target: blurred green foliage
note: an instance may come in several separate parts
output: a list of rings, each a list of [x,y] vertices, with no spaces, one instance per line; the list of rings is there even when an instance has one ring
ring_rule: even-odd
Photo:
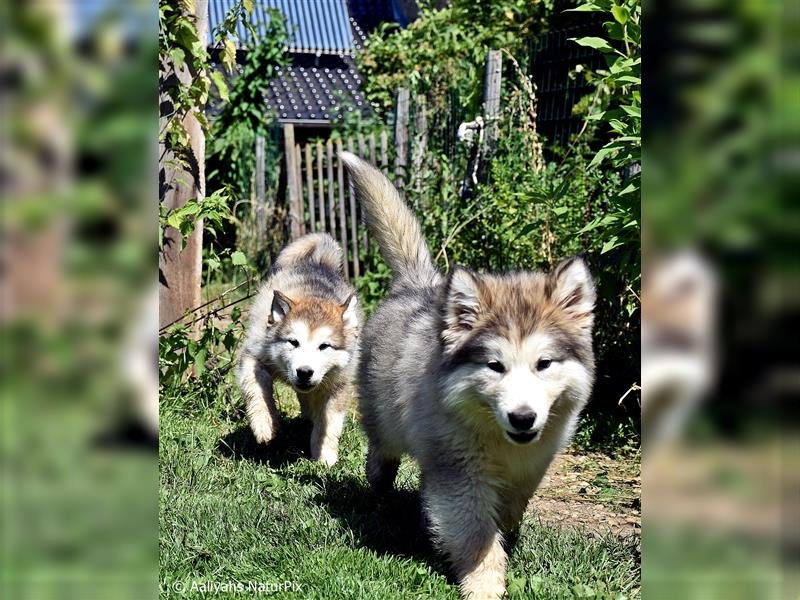
[[[0,594],[3,598],[144,597],[157,594],[157,461],[141,430],[136,438],[133,393],[126,384],[123,342],[132,327],[144,288],[150,292],[155,274],[152,259],[156,246],[153,151],[157,128],[156,48],[154,35],[120,27],[119,13],[82,25],[80,39],[69,30],[67,17],[77,6],[63,2],[4,3],[0,52],[5,76],[2,169],[3,310],[0,342],[3,346],[0,437],[1,474],[0,527],[4,551],[0,566]],[[151,33],[155,10],[141,2],[124,5],[126,24],[147,22]],[[31,282],[30,296],[17,296]]]

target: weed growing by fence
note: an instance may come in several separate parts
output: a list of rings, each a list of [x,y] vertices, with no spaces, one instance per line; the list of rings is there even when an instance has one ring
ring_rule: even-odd
[[[251,34],[239,48],[240,66],[231,82],[229,91],[213,121],[207,143],[207,179],[210,186],[225,186],[231,197],[231,209],[238,226],[225,232],[226,241],[218,249],[234,245],[263,268],[267,259],[276,254],[284,240],[283,228],[276,200],[280,169],[274,168],[280,161],[280,149],[275,116],[271,114],[264,98],[270,82],[277,76],[279,68],[286,65],[287,61],[284,51],[287,35],[283,16],[277,11],[270,9],[267,23],[255,23],[248,14],[243,22]],[[265,198],[255,198],[254,179],[257,160],[256,152],[257,138],[263,139],[264,154],[258,157],[270,167],[265,169]]]

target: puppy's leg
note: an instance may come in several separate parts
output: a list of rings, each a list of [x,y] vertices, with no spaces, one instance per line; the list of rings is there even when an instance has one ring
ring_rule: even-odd
[[[447,470],[424,475],[422,494],[424,505],[436,543],[453,567],[459,583],[462,597],[472,600],[496,600],[505,594],[506,553],[502,545],[502,537],[493,517],[494,493],[489,487],[473,478]]]
[[[498,521],[503,532],[512,532],[517,530],[520,524],[534,490],[533,485],[530,488],[520,485],[521,489],[511,490],[504,496],[500,506]]]
[[[246,355],[242,357],[239,372],[239,385],[246,404],[246,410],[249,422],[257,442],[267,444],[273,439],[277,427],[278,415],[273,396],[273,385],[272,378],[267,371],[262,368],[254,358]]]
[[[310,447],[312,460],[319,461],[329,466],[333,466],[337,462],[339,439],[342,432],[347,411],[347,390],[340,390],[334,396],[311,403],[309,407],[309,411],[313,424]]]
[[[368,446],[366,466],[367,478],[370,485],[376,492],[385,492],[391,489],[397,474],[400,463],[400,459],[384,456],[381,451],[379,445],[375,439],[370,438]]]

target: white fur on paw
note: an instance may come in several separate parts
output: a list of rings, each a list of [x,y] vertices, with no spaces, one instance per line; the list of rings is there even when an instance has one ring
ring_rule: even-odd
[[[257,442],[261,444],[268,444],[274,437],[274,430],[269,424],[262,421],[251,421],[251,428]]]
[[[337,461],[337,452],[329,450],[322,450],[316,460],[324,464],[328,467],[332,467]]]
[[[505,592],[505,587],[504,582],[498,581],[476,581],[465,582],[462,586],[462,597],[469,600],[496,600],[502,597]]]

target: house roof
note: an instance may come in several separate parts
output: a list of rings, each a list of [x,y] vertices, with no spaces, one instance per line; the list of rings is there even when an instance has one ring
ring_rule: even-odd
[[[371,108],[360,90],[361,79],[352,60],[353,51],[362,47],[367,35],[383,22],[395,20],[393,0],[255,0],[253,23],[265,23],[269,17],[266,10],[271,8],[279,11],[286,19],[290,37],[287,49],[291,60],[290,66],[279,69],[278,75],[270,84],[264,100],[275,112],[279,121],[287,123],[310,124],[328,124],[344,112],[357,111],[368,113]],[[209,0],[209,35],[235,4],[237,0]],[[241,41],[248,41],[248,32],[240,25],[237,31]]]
[[[257,31],[262,30],[263,24],[269,20],[268,9],[275,9],[285,17],[288,33],[288,51],[296,53],[329,54],[348,55],[352,54],[354,42],[346,0],[259,0],[254,3],[253,19]],[[223,21],[227,12],[236,4],[236,0],[209,0],[209,43],[214,43],[211,38],[214,28]],[[241,41],[249,41],[249,32],[240,24],[236,29]]]
[[[360,90],[361,79],[353,64],[349,60],[330,57],[333,60],[311,61],[295,61],[291,66],[280,69],[278,77],[271,81],[266,94],[266,101],[275,111],[280,122],[305,123],[329,123],[345,111],[358,111],[365,112],[369,110],[368,104]]]

